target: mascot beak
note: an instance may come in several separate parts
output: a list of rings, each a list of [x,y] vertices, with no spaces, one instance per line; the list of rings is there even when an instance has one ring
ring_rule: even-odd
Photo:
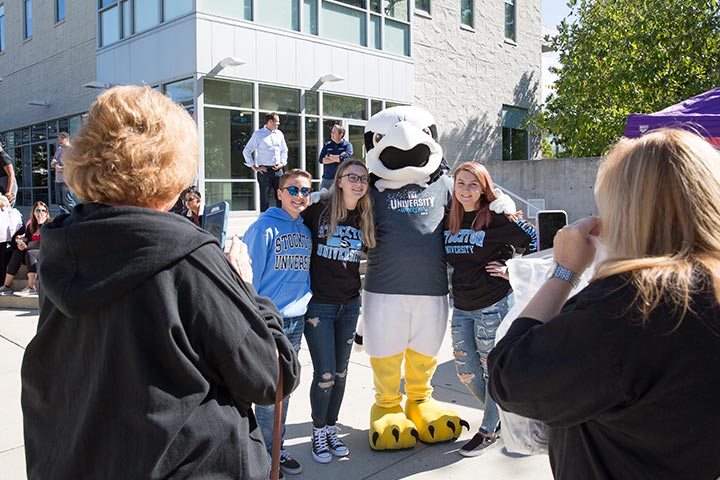
[[[378,157],[384,166],[391,171],[407,167],[423,167],[428,164],[431,155],[437,145],[429,133],[420,129],[413,123],[406,121],[400,121],[391,128],[375,147],[380,152]]]

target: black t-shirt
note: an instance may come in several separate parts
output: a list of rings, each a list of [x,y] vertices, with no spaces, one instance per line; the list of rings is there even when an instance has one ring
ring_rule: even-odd
[[[360,216],[357,210],[348,211],[348,217],[345,221],[339,222],[333,234],[326,239],[325,234],[328,228],[329,212],[325,212],[329,202],[322,201],[309,207],[303,213],[303,221],[312,232],[313,246],[310,268],[312,298],[315,302],[334,304],[342,304],[359,296],[360,286],[359,264],[363,238],[360,228]]]
[[[467,311],[480,309],[492,305],[507,295],[511,289],[510,283],[502,278],[490,276],[485,269],[486,263],[497,260],[503,262],[511,258],[516,249],[524,249],[528,252],[535,250],[536,234],[532,226],[523,220],[512,221],[503,215],[492,213],[490,224],[483,230],[475,231],[470,228],[477,212],[465,212],[460,230],[453,236],[447,228],[444,232],[444,247],[447,262],[453,267],[452,280],[453,299],[455,308]]]
[[[9,176],[5,170],[4,167],[9,165],[12,166],[13,164],[11,157],[3,150],[0,154],[0,178]]]

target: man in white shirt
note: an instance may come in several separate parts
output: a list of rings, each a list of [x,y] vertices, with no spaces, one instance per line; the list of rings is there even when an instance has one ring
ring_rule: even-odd
[[[276,193],[279,187],[279,180],[283,173],[282,168],[287,164],[288,150],[283,134],[279,129],[280,121],[277,113],[272,112],[265,115],[265,126],[254,133],[243,150],[246,165],[252,169],[256,174],[259,186],[260,198],[260,211],[264,213],[269,207],[271,197],[276,199],[276,207],[280,207],[280,203],[277,199]],[[252,155],[254,151],[256,154],[254,160]]]

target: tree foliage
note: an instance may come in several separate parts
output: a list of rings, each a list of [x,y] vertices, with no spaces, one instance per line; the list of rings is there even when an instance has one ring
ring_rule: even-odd
[[[563,146],[567,156],[598,156],[623,133],[627,115],[631,113],[651,113],[720,85],[720,12],[718,0],[570,0],[571,13],[558,27],[558,34],[551,39],[551,44],[559,53],[560,67],[553,69],[558,76],[555,88],[546,101],[544,110],[532,118],[532,123],[544,132],[555,136],[555,142]]]

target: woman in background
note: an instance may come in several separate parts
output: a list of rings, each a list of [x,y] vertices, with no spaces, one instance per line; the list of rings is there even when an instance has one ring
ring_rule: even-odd
[[[599,168],[595,189],[599,217],[588,217],[560,230],[554,241],[555,269],[489,356],[490,388],[493,397],[504,410],[545,422],[551,427],[549,459],[556,479],[715,479],[720,475],[717,433],[720,429],[720,382],[720,241],[720,154],[701,137],[683,130],[661,129],[632,140],[624,138],[611,150]],[[595,258],[595,243],[605,243],[605,259],[600,261],[588,286],[566,303],[573,285]]]
[[[456,371],[460,380],[484,408],[484,416],[478,432],[457,451],[464,456],[477,456],[496,443],[499,429],[499,413],[496,405],[488,393],[487,357],[494,343],[498,326],[513,304],[512,293],[505,264],[515,253],[535,250],[536,236],[533,227],[517,216],[513,202],[495,187],[487,168],[475,162],[467,162],[457,167],[454,177],[454,191],[450,210],[445,220],[444,244],[447,262],[453,267],[452,279],[453,310],[451,330]]]
[[[375,243],[372,202],[368,193],[368,171],[361,161],[348,159],[339,165],[331,188],[330,198],[309,206],[303,214],[304,222],[312,232],[313,246],[310,268],[312,297],[306,315],[305,336],[312,359],[314,372],[310,393],[313,426],[312,439],[312,456],[319,463],[329,463],[333,456],[348,456],[349,450],[339,438],[336,424],[344,394],[352,345],[360,309],[360,277],[359,270],[361,249],[374,247]]]

